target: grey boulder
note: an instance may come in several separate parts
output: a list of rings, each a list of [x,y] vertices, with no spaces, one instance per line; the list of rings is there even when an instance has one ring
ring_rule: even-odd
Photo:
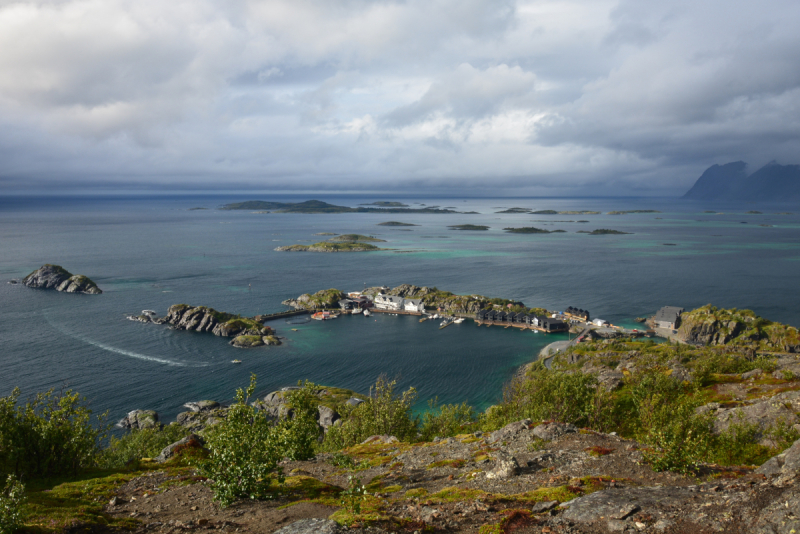
[[[302,519],[278,530],[273,534],[338,534],[342,531],[340,526],[334,520],[315,518],[309,519]]]
[[[205,444],[203,438],[195,434],[190,434],[190,435],[180,440],[165,447],[155,459],[156,462],[161,463],[165,462],[175,455],[175,449],[181,446],[189,444],[197,444],[201,446]]]
[[[575,433],[579,430],[573,424],[554,422],[539,425],[533,429],[533,433],[539,438],[544,440],[551,441],[557,439],[562,436],[569,433]]]
[[[157,412],[152,410],[133,410],[117,423],[117,426],[121,428],[132,429],[136,429],[153,428],[159,425],[159,416]]]

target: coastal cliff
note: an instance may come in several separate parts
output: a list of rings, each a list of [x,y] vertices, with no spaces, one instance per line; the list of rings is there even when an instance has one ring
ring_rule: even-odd
[[[22,284],[30,288],[43,289],[52,289],[63,292],[72,293],[101,294],[102,292],[92,280],[83,275],[74,275],[59,265],[45,264],[42,267],[26,276],[22,281]]]
[[[681,340],[694,345],[731,345],[749,347],[755,350],[764,350],[793,353],[800,353],[800,335],[797,328],[770,321],[758,316],[752,310],[721,309],[709,304],[681,315],[681,324],[678,330],[678,335]]]

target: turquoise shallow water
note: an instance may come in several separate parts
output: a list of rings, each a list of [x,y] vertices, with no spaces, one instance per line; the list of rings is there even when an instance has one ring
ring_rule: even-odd
[[[797,301],[800,216],[744,214],[751,206],[724,206],[725,215],[701,214],[706,207],[655,199],[407,199],[407,203],[419,202],[479,211],[478,215],[333,214],[329,215],[261,214],[212,210],[188,211],[193,206],[213,207],[245,198],[239,197],[180,197],[0,200],[0,277],[20,278],[44,263],[57,263],[94,279],[106,292],[101,296],[64,295],[0,283],[0,364],[0,395],[19,385],[25,394],[66,384],[87,395],[95,407],[117,417],[134,408],[153,408],[172,418],[186,401],[208,398],[225,400],[255,372],[263,392],[304,379],[365,392],[380,374],[397,377],[401,387],[417,387],[421,406],[434,395],[444,402],[467,401],[482,408],[500,399],[502,386],[518,366],[533,359],[542,345],[559,338],[510,329],[480,328],[469,322],[439,331],[436,324],[400,316],[354,317],[291,326],[280,320],[272,325],[287,340],[283,346],[245,351],[229,347],[224,339],[127,321],[125,315],[151,308],[163,314],[171,304],[184,302],[247,315],[279,311],[283,299],[330,287],[354,291],[366,285],[425,284],[463,294],[477,293],[521,300],[529,305],[560,309],[575,305],[616,323],[654,312],[661,305],[749,307],[771,319],[800,325]],[[280,253],[275,246],[324,240],[315,232],[377,234],[393,251],[362,254]],[[496,214],[495,206],[564,210],[660,209],[664,214],[594,215],[554,215]],[[565,229],[567,233],[543,235],[506,234],[502,228],[521,226]],[[588,236],[575,231],[609,228],[633,233],[629,235]],[[468,223],[489,225],[487,232],[453,231],[446,226]],[[349,206],[381,199],[332,197],[321,199]],[[421,225],[400,229],[376,225],[389,219]]]

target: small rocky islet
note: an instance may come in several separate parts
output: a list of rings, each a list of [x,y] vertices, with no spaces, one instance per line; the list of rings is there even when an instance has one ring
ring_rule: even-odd
[[[205,306],[193,306],[185,304],[174,304],[168,310],[167,315],[161,318],[146,314],[127,317],[131,320],[147,323],[160,324],[166,324],[177,330],[182,330],[211,333],[217,336],[232,338],[230,345],[239,348],[252,348],[267,345],[280,345],[281,341],[277,338],[273,329],[263,324],[258,318],[248,318],[233,314],[219,311]]]
[[[384,250],[372,244],[376,242],[386,242],[385,240],[377,238],[373,236],[367,236],[359,234],[346,234],[342,235],[336,235],[328,240],[310,245],[295,245],[281,246],[274,249],[276,251],[305,252],[326,252],[330,253],[341,252],[362,252]]]
[[[83,275],[74,275],[59,265],[50,264],[46,264],[28,275],[22,280],[22,284],[27,287],[37,289],[51,289],[62,292],[71,293],[81,293],[94,295],[98,294],[102,294],[102,290],[90,279]]]

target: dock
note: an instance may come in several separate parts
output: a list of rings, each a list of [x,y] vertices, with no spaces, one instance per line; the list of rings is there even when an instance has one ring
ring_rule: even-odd
[[[448,321],[450,322],[447,322],[443,325],[440,326],[439,329],[443,329],[455,323],[452,321]]]
[[[522,330],[532,330],[544,333],[564,333],[562,332],[552,332],[540,327],[529,325],[522,323],[511,323],[500,321],[482,321],[474,320],[478,326],[486,325],[488,327],[495,325],[504,327],[504,329],[511,327],[514,328],[518,328]]]

